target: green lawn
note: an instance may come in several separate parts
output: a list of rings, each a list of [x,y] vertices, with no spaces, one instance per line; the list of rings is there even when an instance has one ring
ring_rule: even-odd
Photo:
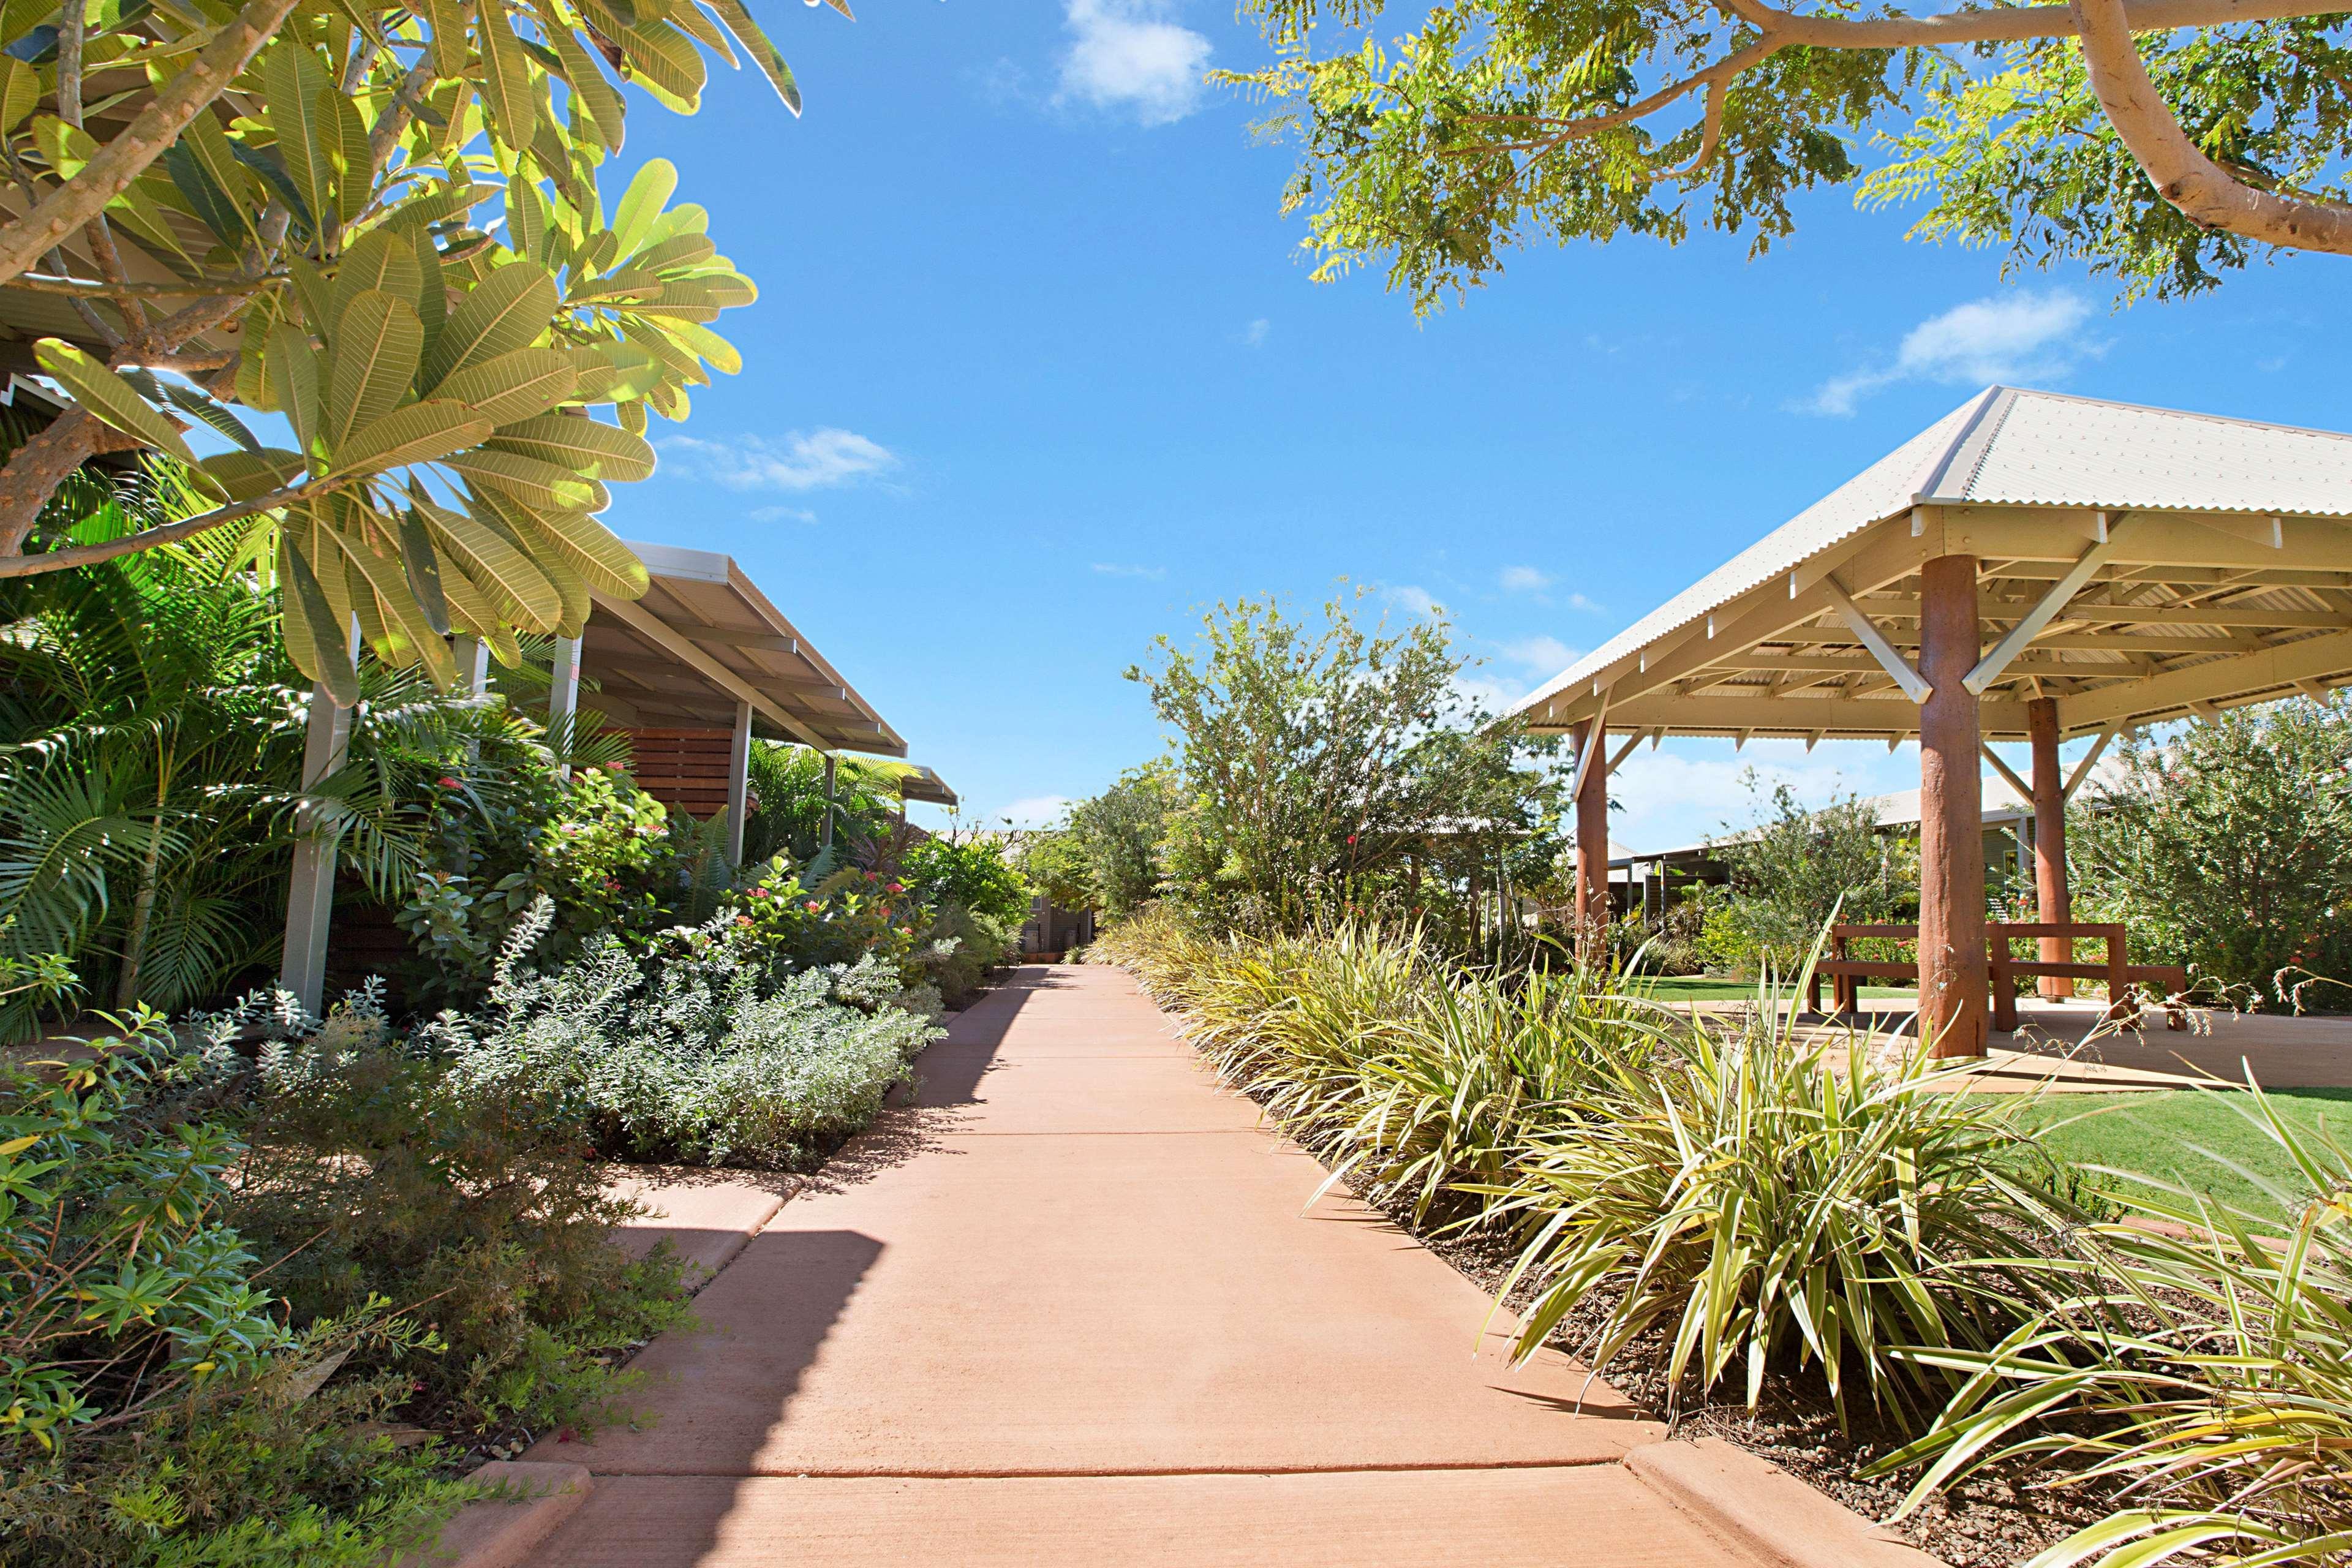
[[[2260,1213],[2276,1213],[2280,1207],[2250,1181],[2199,1150],[2208,1151],[2297,1193],[2305,1184],[2277,1144],[2234,1109],[2227,1093],[2188,1091],[2145,1094],[2045,1096],[2023,1114],[2043,1128],[2042,1146],[2061,1163],[2073,1166],[2099,1165],[2173,1180],[2221,1200]],[[2300,1129],[2324,1124],[2338,1140],[2352,1145],[2352,1089],[2306,1089],[2266,1091],[2284,1119]]]
[[[1673,976],[1656,978],[1636,977],[1627,982],[1628,989],[1646,989],[1659,1000],[1665,1001],[1754,999],[1758,993],[1758,982],[1706,976]],[[1863,986],[1861,995],[1876,998],[1910,997],[1915,994],[1910,988]]]

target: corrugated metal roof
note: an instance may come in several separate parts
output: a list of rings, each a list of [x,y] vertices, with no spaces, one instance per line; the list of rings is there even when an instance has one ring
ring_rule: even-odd
[[[1977,503],[2335,516],[2352,515],[2352,436],[1993,385],[1986,389],[1539,688],[1517,705],[1522,711],[1587,680],[1636,650],[1736,599],[1916,503]]]

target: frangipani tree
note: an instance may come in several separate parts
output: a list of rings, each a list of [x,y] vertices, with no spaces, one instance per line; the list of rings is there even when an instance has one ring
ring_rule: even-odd
[[[709,323],[756,291],[714,247],[700,207],[671,205],[677,173],[658,159],[644,166],[609,209],[597,174],[623,143],[626,103],[616,76],[676,111],[693,112],[705,79],[704,52],[750,55],[796,113],[800,98],[788,68],[738,0],[425,0],[413,9],[325,0],[6,0],[0,16],[0,145],[14,187],[0,193],[0,310],[79,323],[37,341],[31,359],[74,406],[16,448],[0,472],[0,578],[87,564],[259,516],[276,520],[288,644],[299,666],[346,703],[356,698],[351,627],[383,658],[455,679],[447,636],[477,634],[513,663],[517,631],[576,635],[595,591],[641,593],[644,569],[598,520],[611,483],[650,474],[649,416],[684,418],[690,387],[740,363]],[[112,540],[72,544],[39,535],[45,503],[91,458],[127,449],[184,464],[207,509]],[[229,405],[281,414],[293,445],[266,445]],[[201,458],[185,442],[189,421],[203,421],[236,447]]]
[[[1630,232],[1678,241],[1696,225],[1748,235],[1758,250],[1793,229],[1792,195],[1814,184],[1857,184],[1866,201],[1931,195],[1923,232],[2009,246],[2021,262],[2079,257],[2124,279],[2126,292],[2194,290],[2266,247],[2352,254],[2346,162],[2352,157],[2352,56],[2343,0],[2081,0],[1916,14],[1832,0],[1805,10],[1754,0],[1446,0],[1390,47],[1381,42],[1381,0],[1247,0],[1278,57],[1267,68],[1229,76],[1299,107],[1275,121],[1303,131],[1306,154],[1286,205],[1310,209],[1310,248],[1324,277],[1378,255],[1422,310],[1500,269],[1500,252],[1533,234],[1605,240]],[[1853,143],[1875,131],[1891,154],[1868,170]]]

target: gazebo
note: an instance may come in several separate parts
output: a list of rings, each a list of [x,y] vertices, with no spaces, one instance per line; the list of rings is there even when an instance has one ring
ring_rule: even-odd
[[[551,721],[584,712],[629,736],[637,785],[665,805],[703,818],[726,810],[730,861],[741,859],[752,740],[760,738],[803,743],[824,753],[830,796],[835,753],[843,750],[904,758],[907,743],[782,614],[728,554],[631,542],[648,571],[649,587],[636,601],[597,595],[580,637],[556,639],[547,708]],[[281,965],[282,984],[315,1012],[323,997],[336,858],[332,836],[320,833],[297,843]],[[308,788],[340,767],[349,733],[351,712],[313,692],[303,779]],[[955,793],[929,768],[916,768],[905,781],[902,798],[955,805]],[[466,638],[458,661],[477,695],[488,689],[488,649]]]
[[[2115,736],[2140,726],[2352,683],[2352,436],[1997,386],[1987,389],[1580,660],[1517,705],[1533,731],[1575,737],[1579,916],[1606,910],[1606,840],[1608,773],[1644,738],[1770,736],[1920,742],[1920,1026],[1940,1056],[1979,1056],[1985,1047],[1989,982],[1981,790],[1986,762],[2033,803],[2036,886],[2043,922],[2068,921],[2063,804]],[[2021,777],[1990,749],[1996,739],[2027,742],[2031,777]],[[2062,777],[2060,743],[2095,736],[2091,752]],[[2066,938],[2043,937],[2041,962],[2067,962]]]

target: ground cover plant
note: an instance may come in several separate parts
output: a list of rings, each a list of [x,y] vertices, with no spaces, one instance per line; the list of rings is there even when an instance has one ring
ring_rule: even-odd
[[[554,1421],[610,1419],[626,1388],[613,1353],[683,1312],[677,1267],[665,1257],[632,1264],[605,1240],[620,1216],[574,1133],[524,1100],[493,1108],[451,1101],[415,1059],[386,1048],[364,1007],[321,1027],[277,1005],[278,1040],[255,1062],[213,1037],[191,1050],[152,1013],[71,1065],[0,1072],[0,1554],[10,1564],[369,1564],[424,1537],[470,1494],[452,1479],[467,1447]]]

